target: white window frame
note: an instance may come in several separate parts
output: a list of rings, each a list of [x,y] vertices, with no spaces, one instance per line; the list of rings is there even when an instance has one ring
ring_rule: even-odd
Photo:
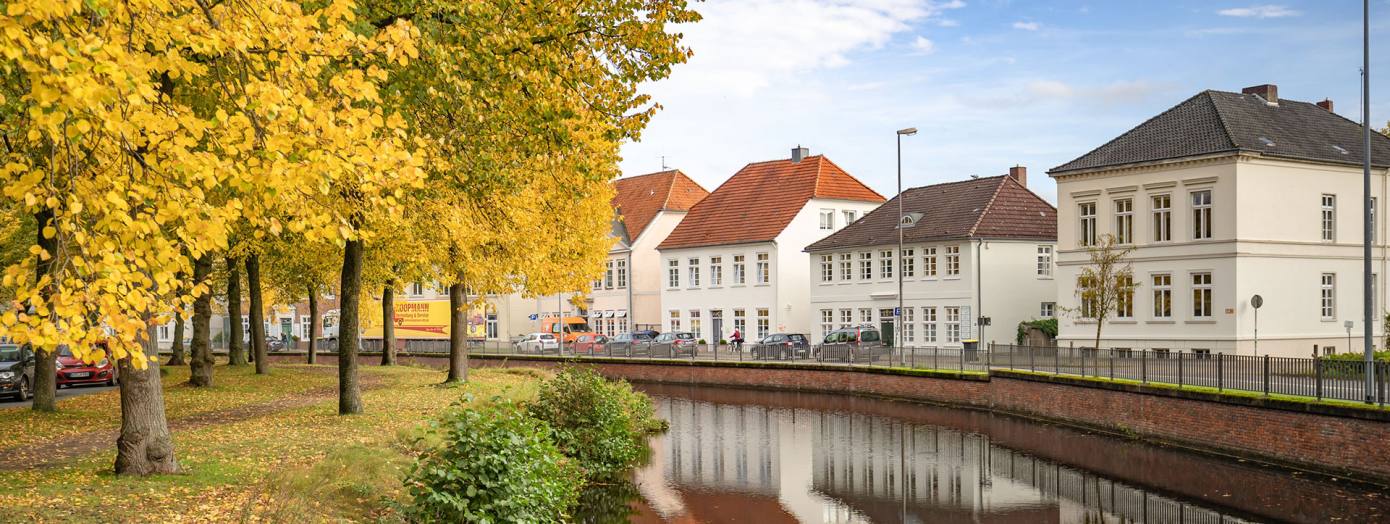
[[[961,308],[958,306],[945,306],[946,343],[957,343],[961,342]]]
[[[859,255],[860,267],[859,278],[866,281],[874,279],[873,278],[872,252],[860,252]]]
[[[1153,291],[1152,293],[1153,301],[1152,318],[1156,320],[1172,320],[1172,273],[1154,273],[1150,275],[1150,279]]]
[[[757,339],[760,340],[768,336],[770,328],[769,308],[757,308]]]
[[[839,253],[840,275],[840,280],[847,282],[853,280],[853,253]]]
[[[1320,276],[1320,307],[1321,319],[1324,321],[1335,321],[1337,316],[1336,291],[1336,273],[1322,273]]]
[[[766,252],[756,253],[757,284],[762,285],[766,285],[770,283],[770,255]]]
[[[901,261],[901,272],[903,278],[915,278],[915,248],[904,248],[900,257]]]
[[[873,324],[873,308],[859,308],[859,312],[860,324]]]
[[[847,226],[851,224],[857,220],[858,216],[856,210],[843,210],[842,212],[844,220],[844,225]]]
[[[1213,207],[1212,202],[1213,197],[1211,189],[1195,190],[1189,193],[1192,209],[1193,227],[1191,231],[1193,240],[1201,240],[1213,238],[1212,211]]]
[[[923,341],[927,343],[933,343],[937,342],[937,308],[933,306],[922,307]]]
[[[834,282],[834,259],[833,255],[825,254],[827,255],[820,255],[820,281],[824,283]]]
[[[1115,214],[1115,223],[1116,229],[1115,233],[1116,243],[1125,245],[1134,243],[1133,226],[1134,207],[1132,198],[1115,199],[1112,203]]]
[[[741,308],[735,308],[733,311],[733,320],[734,328],[747,339],[745,309]]]
[[[880,278],[886,280],[894,278],[894,254],[892,250],[881,250],[879,254],[880,266]]]
[[[736,255],[733,255],[733,269],[734,285],[742,285],[746,284],[746,275],[745,256],[740,254]]]
[[[936,246],[923,248],[923,274],[925,278],[934,279],[938,277],[937,250]]]
[[[681,331],[681,315],[679,310],[671,309],[668,314],[668,320],[670,327],[670,331]]]
[[[618,289],[624,289],[628,286],[627,279],[627,267],[625,259],[616,260],[616,285]]]
[[[722,256],[711,256],[709,259],[709,284],[713,287],[717,287],[722,285]]]
[[[1117,287],[1123,287],[1117,295],[1116,306],[1116,320],[1133,320],[1134,316],[1134,292],[1135,286],[1133,286],[1132,277],[1116,276]]]
[[[689,288],[698,288],[700,285],[700,257],[692,257],[688,259],[687,266],[687,283]]]
[[[1040,302],[1040,318],[1054,318],[1056,313],[1056,302]]]
[[[834,326],[835,315],[833,309],[820,309],[821,319],[820,325],[821,331],[820,335],[822,338],[827,334],[831,332],[835,329]]]
[[[1321,240],[1325,242],[1336,242],[1336,220],[1337,216],[1336,209],[1336,195],[1332,194],[1322,194],[1320,202],[1321,204],[1320,208]]]
[[[613,289],[615,281],[615,261],[610,259],[606,263],[604,277],[603,277],[605,289]]]
[[[946,276],[960,276],[960,246],[945,246],[946,270]]]
[[[701,310],[697,309],[689,309],[690,319],[690,330],[695,336],[697,340],[703,338],[702,327],[702,321]]]
[[[840,308],[840,328],[846,328],[854,325],[853,318],[853,309],[847,308]]]
[[[1053,277],[1053,266],[1054,248],[1050,245],[1037,245],[1036,264],[1036,276],[1045,279],[1049,279]]]
[[[668,289],[676,289],[680,287],[680,280],[679,269],[680,267],[678,259],[673,258],[668,260]]]
[[[916,343],[916,329],[915,308],[908,307],[903,310],[903,318],[901,323],[903,327],[902,340],[906,343]]]
[[[819,213],[819,230],[835,230],[835,210],[831,209],[821,209]]]
[[[1150,200],[1152,208],[1153,222],[1152,234],[1153,236],[1153,242],[1169,242],[1172,238],[1172,206],[1171,202],[1172,196],[1166,193],[1151,196]]]
[[[1085,247],[1095,246],[1097,237],[1096,224],[1096,210],[1097,206],[1096,202],[1078,202],[1078,213],[1079,221],[1078,242],[1080,246]]]
[[[1191,277],[1193,296],[1193,303],[1192,318],[1197,319],[1210,319],[1214,317],[1213,311],[1215,307],[1214,300],[1213,277],[1211,272],[1207,271],[1191,272]]]

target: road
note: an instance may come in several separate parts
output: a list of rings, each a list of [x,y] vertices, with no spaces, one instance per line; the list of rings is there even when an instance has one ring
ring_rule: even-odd
[[[62,388],[57,390],[57,398],[61,401],[62,399],[107,391],[117,389],[118,386],[106,386],[80,386],[68,388]],[[17,408],[28,408],[32,406],[32,401],[18,402],[11,398],[0,399],[0,409]]]

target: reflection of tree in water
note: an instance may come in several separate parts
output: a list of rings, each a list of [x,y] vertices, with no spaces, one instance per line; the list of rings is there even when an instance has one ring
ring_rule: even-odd
[[[576,523],[609,523],[626,522],[637,513],[633,503],[640,500],[641,496],[635,484],[627,478],[621,478],[598,483],[591,483],[582,491],[579,504],[573,516]]]

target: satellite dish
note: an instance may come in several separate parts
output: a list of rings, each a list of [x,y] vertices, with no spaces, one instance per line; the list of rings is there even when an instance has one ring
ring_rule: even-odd
[[[1251,305],[1256,309],[1258,309],[1262,307],[1264,301],[1261,295],[1256,294],[1251,297],[1250,301]]]

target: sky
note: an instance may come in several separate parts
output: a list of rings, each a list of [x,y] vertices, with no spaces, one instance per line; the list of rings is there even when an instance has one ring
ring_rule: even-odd
[[[1344,0],[1268,2],[1184,1],[834,0],[711,0],[692,4],[704,16],[701,22],[676,27],[695,55],[668,78],[643,87],[662,107],[639,140],[622,146],[624,176],[641,175],[667,167],[680,169],[711,191],[748,163],[788,157],[797,144],[824,155],[886,197],[896,193],[896,130],[915,126],[920,133],[902,140],[903,186],[909,187],[1006,173],[1009,166],[1027,166],[1030,188],[1055,204],[1055,185],[1045,172],[1085,153],[1204,89],[1231,91],[1266,83],[1277,84],[1280,98],[1308,101],[1332,100],[1339,114],[1360,122],[1361,1]],[[1371,0],[1371,122],[1382,128],[1390,117],[1390,0]]]

